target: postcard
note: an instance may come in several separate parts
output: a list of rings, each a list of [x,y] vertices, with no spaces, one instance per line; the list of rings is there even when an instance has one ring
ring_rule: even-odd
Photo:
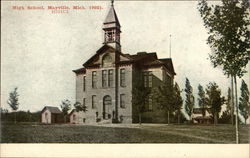
[[[3,0],[1,4],[1,147],[1,157],[187,157],[249,157],[249,151],[250,108],[249,99],[249,36],[249,22],[246,17],[249,17],[249,3],[244,1],[237,2],[227,1],[117,1],[22,1]]]

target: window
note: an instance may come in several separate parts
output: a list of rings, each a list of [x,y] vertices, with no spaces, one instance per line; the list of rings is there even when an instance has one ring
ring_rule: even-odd
[[[93,71],[92,74],[92,88],[97,88],[97,75],[96,71]]]
[[[107,87],[107,70],[103,70],[102,73],[102,87]]]
[[[148,110],[151,111],[153,110],[153,101],[151,96],[149,96],[148,101]]]
[[[108,54],[107,54],[103,56],[102,61],[103,67],[108,67],[112,66],[112,57]]]
[[[83,76],[83,91],[87,90],[86,89],[86,76]]]
[[[97,103],[96,99],[96,95],[93,95],[92,98],[92,109],[96,108],[96,103]]]
[[[152,84],[153,80],[153,76],[151,71],[149,72],[148,73],[148,87],[152,87],[152,86],[153,82]]]
[[[147,72],[143,72],[143,77],[144,83],[144,87],[148,87],[147,86],[148,81]]]
[[[109,30],[111,31],[106,31],[105,34],[105,42],[111,42],[115,41],[115,34],[116,34],[115,30]]]
[[[121,108],[125,108],[125,94],[120,94],[120,106]]]
[[[113,70],[109,70],[108,73],[108,87],[112,87],[113,85]]]
[[[172,85],[172,78],[168,75],[166,76],[167,80],[167,84],[169,85]]]
[[[143,72],[144,86],[145,87],[152,87],[153,85],[153,75],[151,71],[145,71],[147,72]]]
[[[120,69],[120,85],[121,87],[125,87],[125,69]]]
[[[87,106],[85,105],[86,101],[86,98],[83,98],[83,106]]]

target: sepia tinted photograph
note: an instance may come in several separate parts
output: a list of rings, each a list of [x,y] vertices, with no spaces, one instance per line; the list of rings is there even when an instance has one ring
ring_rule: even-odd
[[[5,144],[20,143],[57,143],[132,144],[136,143],[151,144],[250,144],[250,104],[249,97],[250,81],[249,77],[250,41],[250,17],[249,1],[245,0],[239,1],[224,0],[170,1],[125,1],[121,0],[113,1],[15,1],[7,0],[1,2],[1,129],[0,142]]]

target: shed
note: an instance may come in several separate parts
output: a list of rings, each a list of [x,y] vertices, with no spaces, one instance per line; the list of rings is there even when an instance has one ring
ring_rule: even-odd
[[[49,124],[56,123],[62,123],[63,121],[63,116],[61,111],[58,107],[46,106],[45,106],[41,112],[41,123]]]

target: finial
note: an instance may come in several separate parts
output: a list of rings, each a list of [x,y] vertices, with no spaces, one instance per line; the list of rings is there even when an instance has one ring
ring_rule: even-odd
[[[111,0],[111,6],[113,6],[114,0]]]

